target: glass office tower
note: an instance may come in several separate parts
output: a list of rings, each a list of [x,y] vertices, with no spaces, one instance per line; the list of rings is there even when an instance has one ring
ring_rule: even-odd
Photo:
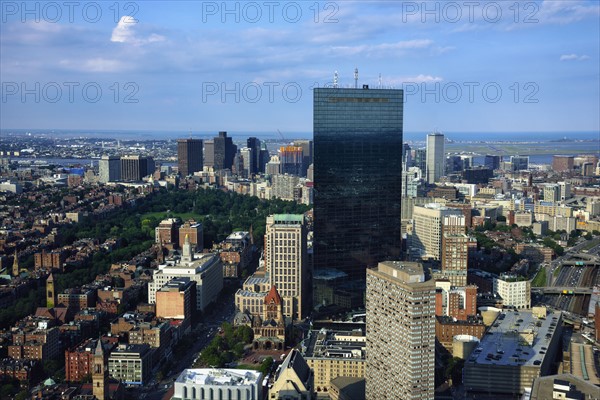
[[[401,234],[400,229],[401,205],[403,107],[403,91],[398,89],[364,89],[334,88],[314,88],[314,253],[315,291],[321,277],[331,281],[333,286],[344,287],[349,291],[355,292],[362,287],[363,294],[367,267],[375,267],[380,261],[399,259],[401,248]],[[339,303],[330,290],[327,298],[315,293],[315,304]]]

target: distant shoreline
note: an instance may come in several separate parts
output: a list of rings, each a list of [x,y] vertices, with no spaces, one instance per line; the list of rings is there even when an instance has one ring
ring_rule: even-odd
[[[166,131],[132,130],[48,129],[0,129],[0,136],[24,136],[28,134],[48,138],[63,139],[79,137],[89,139],[152,140],[173,140],[179,138],[211,138],[217,135],[217,131]],[[488,144],[512,142],[517,143],[534,143],[545,142],[568,143],[583,141],[600,141],[600,131],[544,132],[481,132],[442,132],[448,141],[456,143],[484,143]],[[257,137],[264,140],[279,140],[310,139],[314,138],[312,132],[305,132],[282,130],[280,135],[275,128],[272,132],[245,131],[228,131],[225,126],[223,130],[227,131],[229,136],[235,139],[251,137]],[[404,132],[403,140],[408,143],[414,143],[425,142],[428,132]]]

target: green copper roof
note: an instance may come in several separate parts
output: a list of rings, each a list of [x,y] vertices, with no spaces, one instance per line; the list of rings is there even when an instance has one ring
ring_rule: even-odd
[[[273,217],[275,222],[283,222],[288,223],[292,222],[301,223],[304,221],[304,215],[302,214],[274,214]]]

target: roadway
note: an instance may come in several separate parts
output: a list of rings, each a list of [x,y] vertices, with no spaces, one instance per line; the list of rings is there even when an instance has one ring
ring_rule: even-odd
[[[589,300],[593,285],[600,283],[600,277],[598,265],[600,260],[598,254],[600,251],[600,243],[589,249],[584,253],[581,252],[591,243],[587,240],[581,237],[577,244],[571,248],[562,256],[542,266],[546,269],[547,283],[546,288],[532,288],[549,295],[543,297],[542,301],[547,304],[558,309],[578,313],[587,312],[587,304]],[[573,290],[578,295],[568,294],[562,294],[563,290]],[[576,265],[577,261],[583,261],[585,265]],[[559,271],[556,276],[555,271]]]
[[[563,287],[532,287],[531,289],[539,292],[545,294],[562,294],[579,295],[592,294],[592,289],[588,288],[574,287],[565,286]]]
[[[173,387],[173,383],[183,370],[192,366],[202,350],[207,346],[217,333],[219,328],[224,321],[232,322],[235,315],[234,294],[234,290],[233,292],[222,295],[217,302],[217,303],[210,307],[209,313],[204,316],[203,321],[195,326],[191,334],[195,339],[191,348],[180,358],[176,360],[171,360],[175,363],[163,380],[157,382],[153,379],[150,384],[141,389],[136,390],[137,393],[127,393],[133,395],[137,394],[137,399],[152,400],[161,400],[169,390]]]

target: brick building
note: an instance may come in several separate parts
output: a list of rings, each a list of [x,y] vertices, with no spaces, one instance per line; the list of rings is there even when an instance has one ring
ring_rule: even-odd
[[[436,281],[436,316],[449,316],[458,320],[465,320],[477,314],[477,287],[472,285],[464,287],[458,287],[450,286],[450,283],[446,281]]]
[[[93,364],[94,352],[97,345],[98,339],[90,339],[69,350],[65,350],[65,380],[69,382],[77,382],[83,380],[84,378],[91,377]],[[114,345],[103,343],[104,350],[105,364],[108,362],[108,356]]]
[[[66,255],[64,251],[57,251],[47,252],[44,250],[41,252],[36,252],[34,255],[34,266],[36,270],[44,268],[47,269],[62,269],[66,259]]]
[[[552,162],[552,169],[557,172],[565,172],[574,169],[574,156],[554,155]]]
[[[197,222],[193,220],[187,220],[179,229],[178,236],[178,240],[179,248],[183,248],[186,236],[189,238],[189,241],[192,246],[193,251],[202,252],[204,244],[203,235],[203,228],[202,224]]]
[[[24,359],[41,360],[56,359],[59,355],[60,344],[59,341],[59,329],[55,327],[49,328],[39,328],[35,326],[27,326],[12,333],[12,345],[9,346],[8,351],[9,357],[15,359]]]
[[[160,244],[168,248],[172,249],[179,244],[179,220],[174,218],[167,218],[159,223],[159,224],[155,229],[155,239],[156,243]]]
[[[480,339],[483,337],[485,330],[485,326],[481,320],[471,317],[464,321],[460,320],[455,321],[452,317],[444,316],[437,316],[435,324],[435,335],[440,344],[450,352],[452,352],[452,345],[454,336],[459,335],[468,335],[476,337]]]
[[[195,309],[196,295],[196,282],[189,279],[189,277],[184,277],[171,280],[164,286],[156,292],[156,317],[161,318],[178,319],[187,321],[186,325],[189,325]]]

